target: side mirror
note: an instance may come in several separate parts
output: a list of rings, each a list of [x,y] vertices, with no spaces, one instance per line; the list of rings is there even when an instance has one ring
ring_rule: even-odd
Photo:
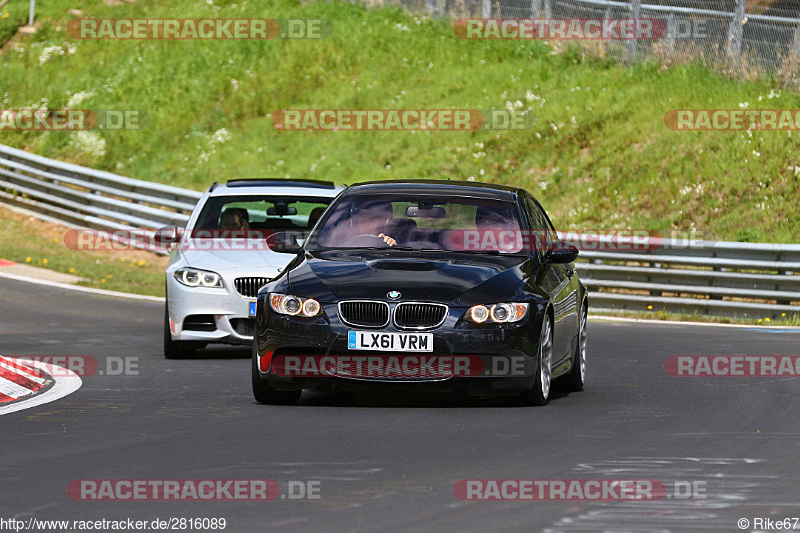
[[[180,234],[181,230],[176,226],[172,225],[168,225],[161,228],[155,231],[154,236],[154,240],[159,243],[168,245],[177,242],[180,238]]]
[[[303,248],[297,241],[297,233],[293,232],[276,232],[266,238],[266,243],[271,250],[279,253],[296,254],[302,252]]]
[[[575,261],[580,251],[573,245],[561,242],[557,244],[552,248],[546,252],[543,258],[543,262],[548,263],[567,264]]]

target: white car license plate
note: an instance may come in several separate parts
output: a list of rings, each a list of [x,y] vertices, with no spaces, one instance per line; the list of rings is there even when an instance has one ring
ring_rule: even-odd
[[[433,352],[433,333],[394,333],[363,331],[348,331],[348,349],[355,350],[369,350],[386,351],[409,352]]]

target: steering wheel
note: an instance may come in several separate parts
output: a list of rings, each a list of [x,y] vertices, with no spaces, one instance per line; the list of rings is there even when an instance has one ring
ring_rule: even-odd
[[[389,247],[389,245],[385,242],[383,238],[373,234],[359,234],[348,239],[342,243],[345,246],[353,246],[376,247]]]

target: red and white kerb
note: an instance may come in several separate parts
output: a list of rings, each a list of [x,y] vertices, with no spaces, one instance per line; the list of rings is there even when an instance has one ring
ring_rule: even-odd
[[[47,379],[39,371],[1,356],[0,357],[0,405],[6,403],[16,401],[30,396],[35,394],[47,384]]]

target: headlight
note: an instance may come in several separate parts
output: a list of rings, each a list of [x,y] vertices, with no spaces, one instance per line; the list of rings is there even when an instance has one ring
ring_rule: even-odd
[[[221,288],[224,287],[221,277],[217,273],[191,268],[182,268],[175,271],[174,276],[177,281],[187,286],[192,287]]]
[[[295,296],[276,293],[271,293],[269,297],[270,306],[276,313],[293,316],[313,317],[321,314],[321,306],[316,300],[300,298]]]
[[[465,313],[464,318],[474,323],[481,324],[486,322],[493,323],[499,323],[516,322],[521,320],[526,316],[528,309],[528,303],[498,303],[500,304],[478,305],[469,308]]]

